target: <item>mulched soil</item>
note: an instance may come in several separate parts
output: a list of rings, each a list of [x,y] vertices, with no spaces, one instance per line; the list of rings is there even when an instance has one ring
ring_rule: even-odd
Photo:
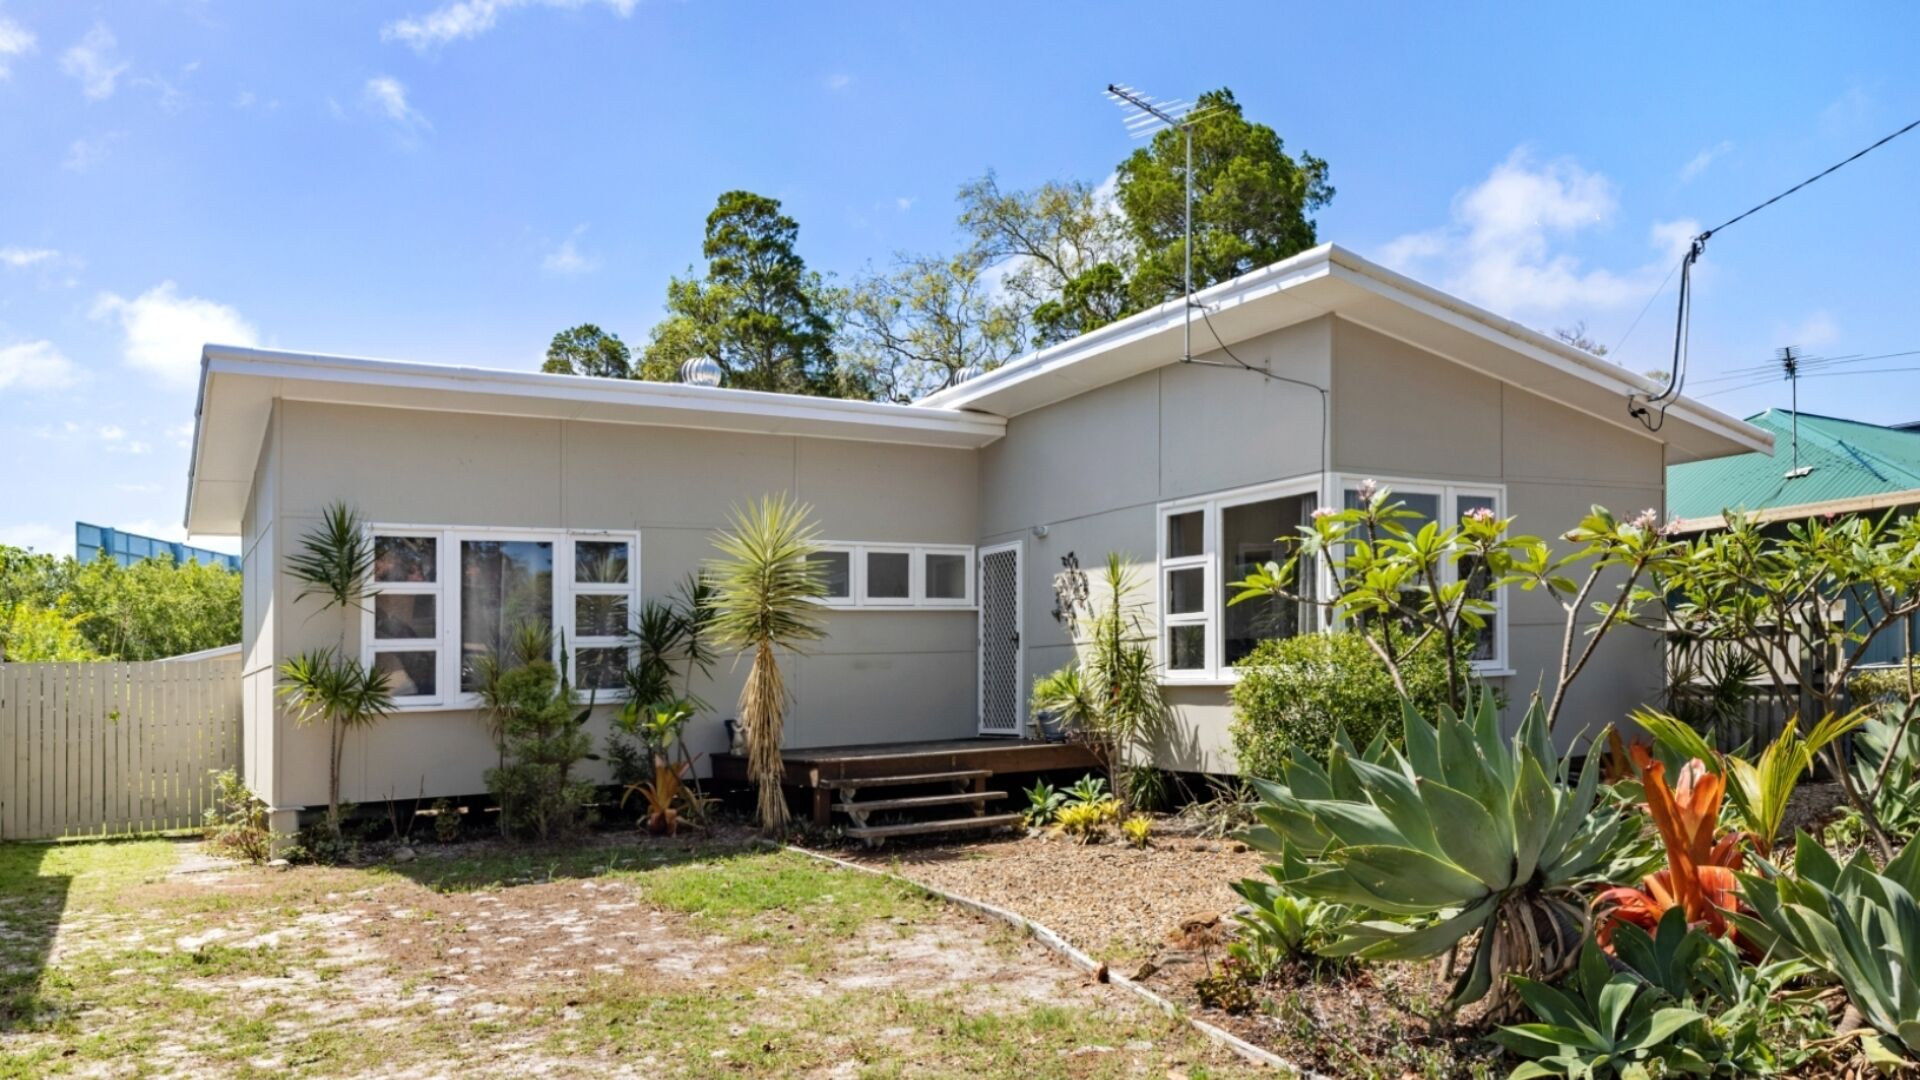
[[[1335,1076],[1465,1076],[1481,1064],[1502,1075],[1498,1051],[1442,1019],[1439,1005],[1450,984],[1443,961],[1362,968],[1304,967],[1282,975],[1261,990],[1265,1011],[1237,1016],[1201,1005],[1193,985],[1223,958],[1240,898],[1230,887],[1236,879],[1263,876],[1264,857],[1237,842],[1180,834],[1177,820],[1161,819],[1150,848],[1136,850],[1114,840],[1084,845],[1046,833],[839,852],[850,860],[894,871],[918,882],[1011,909],[1054,930],[1122,974],[1132,976],[1206,1020],[1283,1056],[1301,1067]]]
[[[1242,903],[1230,886],[1235,880],[1262,875],[1263,858],[1236,841],[1158,834],[1148,848],[1136,849],[1114,841],[1082,845],[1065,838],[1041,834],[1034,837],[1004,837],[838,852],[852,861],[898,872],[916,881],[1008,908],[1046,925],[1096,957],[1124,971],[1162,949],[1169,930],[1190,919],[1219,919]]]

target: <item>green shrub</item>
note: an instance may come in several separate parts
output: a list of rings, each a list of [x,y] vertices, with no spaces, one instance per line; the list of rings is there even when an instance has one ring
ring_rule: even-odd
[[[592,757],[591,739],[583,729],[591,708],[575,708],[570,692],[552,664],[538,660],[502,674],[494,693],[504,737],[505,764],[486,773],[487,783],[500,808],[500,825],[508,835],[542,841],[564,837],[583,825],[584,807],[595,797],[594,785],[574,778],[571,770]]]
[[[1865,704],[1880,702],[1906,702],[1908,695],[1907,669],[1897,663],[1891,666],[1871,668],[1857,671],[1849,682],[1849,689],[1856,703]],[[1920,658],[1907,661],[1915,669],[1914,682],[1920,686]]]
[[[1402,709],[1397,688],[1380,660],[1360,632],[1338,631],[1264,641],[1239,666],[1242,676],[1230,692],[1235,714],[1230,728],[1243,774],[1278,779],[1290,750],[1298,745],[1324,758],[1338,726],[1357,747],[1363,747],[1383,730],[1392,740],[1400,737]],[[1416,712],[1431,717],[1446,698],[1446,670],[1438,642],[1423,647],[1404,664],[1403,673]]]
[[[272,838],[268,825],[268,807],[245,784],[234,769],[211,772],[214,785],[213,805],[204,812],[204,835],[207,845],[217,853],[258,865],[266,862],[271,856]]]

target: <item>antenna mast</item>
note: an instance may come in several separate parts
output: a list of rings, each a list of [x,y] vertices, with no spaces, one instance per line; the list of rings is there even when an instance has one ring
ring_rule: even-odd
[[[1196,110],[1196,102],[1157,102],[1151,97],[1123,84],[1109,84],[1105,92],[1118,105],[1133,112],[1126,122],[1130,137],[1141,138],[1154,134],[1163,127],[1178,129],[1183,133],[1185,154],[1184,229],[1183,253],[1184,257],[1183,344],[1182,363],[1191,362],[1191,313],[1193,306],[1192,254],[1193,160],[1193,125],[1212,110]]]
[[[1786,346],[1777,350],[1776,357],[1782,365],[1791,389],[1791,403],[1792,423],[1791,432],[1792,454],[1792,468],[1784,475],[1789,479],[1807,475],[1800,467],[1798,453],[1798,420],[1797,387],[1801,355],[1795,346]]]

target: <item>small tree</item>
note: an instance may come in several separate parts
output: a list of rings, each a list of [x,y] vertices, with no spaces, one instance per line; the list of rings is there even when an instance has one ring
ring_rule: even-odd
[[[1740,653],[1758,665],[1776,697],[1808,725],[1843,712],[1848,685],[1873,644],[1889,633],[1904,633],[1907,653],[1912,654],[1912,621],[1920,609],[1920,518],[1888,514],[1877,519],[1853,516],[1792,522],[1782,533],[1768,533],[1753,518],[1728,512],[1726,530],[1699,536],[1667,564],[1655,588],[1644,591],[1643,600],[1664,605],[1667,626],[1686,641]],[[1858,811],[1884,858],[1892,855],[1892,840],[1873,809],[1890,774],[1885,768],[1863,784],[1841,761],[1839,741],[1824,750],[1850,804]],[[1900,739],[1917,714],[1909,708],[1901,722]],[[1906,683],[1909,701],[1915,696],[1911,680]]]
[[[393,703],[388,677],[344,653],[344,625],[338,645],[295,655],[280,666],[283,682],[278,692],[289,703],[300,725],[324,719],[329,726],[328,828],[337,839],[340,833],[340,775],[346,733],[354,728],[368,727],[391,712]],[[323,612],[339,606],[343,613],[359,609],[367,594],[373,563],[372,546],[357,512],[341,501],[325,509],[321,525],[302,538],[299,551],[288,559],[288,570],[303,586],[295,600],[319,595]]]
[[[1033,709],[1051,711],[1096,748],[1108,773],[1110,784],[1124,811],[1133,810],[1138,792],[1134,770],[1150,767],[1150,754],[1165,738],[1168,713],[1160,691],[1159,670],[1153,654],[1154,633],[1146,618],[1137,571],[1123,556],[1110,552],[1101,579],[1100,598],[1097,604],[1076,561],[1070,554],[1055,589],[1077,651],[1074,662],[1036,681],[1031,700]]]
[[[776,658],[779,650],[797,651],[799,644],[825,636],[818,614],[824,588],[819,569],[808,559],[818,547],[810,509],[780,493],[733,512],[731,528],[714,541],[723,557],[711,565],[713,636],[719,645],[752,652],[752,664],[738,703],[748,749],[749,771],[758,786],[758,815],[762,828],[772,835],[784,827],[788,818],[782,785],[784,774],[780,751],[789,692]]]
[[[493,689],[504,748],[503,764],[487,773],[488,786],[500,806],[500,829],[509,835],[544,841],[569,834],[581,824],[582,808],[594,798],[594,785],[574,778],[572,770],[580,763],[593,758],[591,738],[583,729],[592,712],[592,703],[577,709],[572,690],[553,663],[544,657],[512,667],[500,675]]]

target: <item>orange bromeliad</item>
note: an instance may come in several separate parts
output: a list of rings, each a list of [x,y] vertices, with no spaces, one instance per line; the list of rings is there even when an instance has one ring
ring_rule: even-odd
[[[1672,789],[1666,785],[1665,766],[1640,745],[1629,747],[1642,780],[1648,810],[1666,850],[1667,868],[1644,877],[1641,889],[1622,886],[1608,889],[1595,898],[1596,938],[1602,946],[1610,947],[1613,930],[1622,922],[1630,922],[1652,933],[1667,910],[1679,906],[1690,924],[1704,927],[1717,936],[1727,936],[1731,930],[1724,913],[1736,905],[1739,884],[1736,873],[1745,863],[1740,834],[1716,835],[1718,817],[1725,794],[1725,778],[1709,772],[1703,762],[1693,759],[1682,768]]]

